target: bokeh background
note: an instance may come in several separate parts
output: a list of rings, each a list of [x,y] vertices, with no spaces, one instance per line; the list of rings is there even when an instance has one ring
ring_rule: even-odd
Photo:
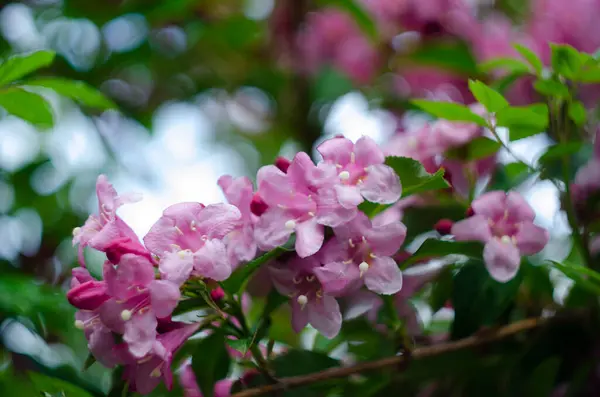
[[[72,232],[95,208],[94,184],[98,174],[106,173],[120,192],[141,192],[143,201],[122,208],[120,214],[140,236],[156,221],[165,207],[179,201],[219,202],[224,198],[215,182],[221,174],[252,176],[261,165],[271,163],[279,155],[291,158],[298,149],[314,154],[315,143],[340,133],[353,140],[367,134],[382,144],[422,120],[407,107],[407,98],[422,97],[471,103],[466,82],[469,77],[487,78],[476,63],[500,56],[514,55],[513,41],[527,45],[548,62],[548,41],[566,43],[593,53],[600,43],[599,0],[337,0],[35,0],[2,3],[0,14],[0,50],[3,55],[50,48],[58,54],[53,65],[37,73],[41,76],[59,76],[88,82],[118,104],[119,110],[100,112],[88,109],[57,95],[46,93],[55,113],[55,126],[43,131],[11,115],[0,117],[0,395],[36,395],[24,373],[33,370],[72,380],[100,393],[110,385],[110,373],[97,365],[81,372],[88,353],[83,335],[73,325],[73,312],[63,295],[77,256],[71,244]],[[539,223],[553,231],[553,240],[545,255],[562,259],[571,250],[566,222],[557,212],[560,206],[557,192],[550,182],[524,181],[520,188],[537,210]],[[510,145],[523,160],[533,163],[550,142],[545,136],[535,136]],[[507,91],[512,103],[531,103],[536,94],[523,82],[518,82]],[[592,104],[597,91],[592,87],[585,97]],[[500,162],[514,161],[508,153],[500,152]],[[92,268],[103,260],[89,256]],[[557,300],[566,286],[556,289]]]

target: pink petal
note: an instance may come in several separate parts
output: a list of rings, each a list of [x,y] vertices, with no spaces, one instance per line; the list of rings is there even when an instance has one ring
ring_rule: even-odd
[[[221,380],[216,383],[214,389],[214,397],[229,397],[231,394],[231,389],[234,381],[230,379],[224,379],[226,380]]]
[[[196,220],[196,225],[195,225],[197,233],[210,239],[221,239],[225,236],[240,224],[241,213],[235,206],[228,204],[214,204],[207,206],[200,211]]]
[[[232,266],[236,266],[240,262],[247,262],[253,259],[256,255],[257,249],[257,245],[254,239],[254,227],[245,227],[230,233],[227,237],[227,246],[229,259]]]
[[[194,264],[194,274],[209,278],[218,281],[222,281],[228,278],[231,274],[232,269],[228,259],[226,246],[221,240],[213,239],[205,242],[203,247],[193,254]]]
[[[325,141],[317,147],[317,151],[322,155],[324,160],[334,164],[345,165],[350,163],[350,154],[354,148],[354,144],[349,139],[342,137],[336,137]]]
[[[135,314],[130,320],[125,323],[123,339],[128,345],[129,350],[132,355],[138,358],[143,357],[150,352],[156,339],[156,330],[157,322],[153,312],[149,310],[142,314],[142,313]]]
[[[169,316],[173,311],[177,305],[181,296],[178,286],[170,281],[164,280],[154,280],[149,286],[152,308],[157,318],[163,318]]]
[[[357,265],[352,262],[348,263],[340,262],[332,262],[316,268],[312,271],[319,280],[325,293],[334,296],[339,296],[345,293],[354,286],[360,278],[359,271]]]
[[[364,200],[361,194],[360,190],[357,186],[349,185],[337,185],[334,187],[338,202],[345,208],[354,208],[363,202]]]
[[[159,264],[159,268],[162,278],[174,283],[181,286],[189,277],[193,269],[194,260],[192,251],[175,251],[173,252],[166,252],[162,257]]]
[[[286,228],[286,222],[293,219],[292,215],[285,211],[276,207],[274,208],[269,208],[259,219],[254,229],[254,236],[259,248],[262,250],[267,251],[286,243],[294,230]]]
[[[489,226],[488,219],[481,215],[473,215],[473,216],[453,224],[451,231],[457,241],[479,241],[486,242],[493,237]]]
[[[218,183],[229,203],[237,207],[240,211],[244,219],[250,219],[250,206],[253,196],[253,185],[249,178],[245,177],[233,178],[228,175],[226,175],[219,178]]]
[[[364,236],[370,231],[372,227],[371,222],[367,216],[363,212],[358,212],[356,216],[352,220],[345,224],[339,226],[334,229],[334,232],[337,238],[341,241],[346,242],[350,239]]]
[[[123,254],[117,267],[107,262],[104,267],[104,278],[107,283],[108,290],[111,295],[125,300],[130,294],[128,291],[133,285],[144,286],[148,285],[155,277],[153,265],[149,262],[147,258],[132,254]]]
[[[298,152],[292,161],[287,171],[287,175],[290,179],[296,191],[301,187],[307,187],[313,184],[314,179],[312,176],[317,174],[318,170],[308,154],[304,152]]]
[[[321,263],[326,264],[334,262],[341,262],[349,259],[347,250],[345,242],[341,242],[337,239],[329,239],[324,245],[317,255],[316,255]]]
[[[368,166],[368,169],[366,178],[363,183],[359,185],[360,190],[362,194],[368,201],[384,204],[392,204],[400,199],[402,190],[400,180],[398,176],[392,168],[382,164]]]
[[[297,270],[288,267],[272,266],[268,266],[267,268],[272,281],[275,287],[280,294],[288,296],[293,294],[297,291],[297,287],[293,280],[297,275]]]
[[[531,207],[523,197],[517,192],[512,191],[508,193],[506,200],[506,208],[508,211],[509,221],[518,222],[525,222],[527,221],[532,222],[535,218],[535,213]]]
[[[373,253],[379,256],[390,256],[396,253],[402,245],[405,239],[407,231],[406,226],[400,222],[393,222],[382,226],[373,228],[365,234],[368,243]]]
[[[105,327],[100,325],[93,330],[89,337],[88,344],[90,351],[101,364],[106,367],[111,368],[118,364],[119,360],[113,349],[115,346],[115,339],[112,333]]]
[[[302,222],[296,223],[296,239],[295,248],[299,257],[304,258],[315,254],[322,246],[324,239],[324,227],[318,224],[316,219],[314,217]]]
[[[336,336],[339,332],[341,328],[342,318],[339,305],[336,299],[325,294],[322,298],[309,301],[304,310],[308,312],[308,320],[313,327],[326,337],[330,339]]]
[[[356,163],[364,167],[383,164],[385,160],[385,157],[382,150],[372,138],[364,136],[358,140],[354,146],[354,150]]]
[[[492,191],[494,192],[489,192],[482,195],[473,201],[471,205],[476,215],[481,215],[487,218],[495,218],[503,215],[506,208],[506,203],[507,197],[505,191]]]
[[[317,217],[317,222],[320,224],[332,227],[336,227],[345,223],[354,218],[358,211],[356,207],[345,208],[339,203],[338,198],[334,190],[329,188],[330,189],[320,189],[316,199],[318,204]]]
[[[377,257],[372,260],[369,268],[363,276],[367,288],[372,291],[379,294],[389,295],[394,294],[401,290],[402,286],[402,273],[393,259],[389,257]]]
[[[513,244],[509,242],[503,242],[499,239],[495,238],[486,243],[483,254],[485,264],[492,278],[500,282],[506,282],[512,279],[517,274],[521,258],[518,248]]]
[[[108,180],[107,175],[99,175],[97,179],[96,186],[96,193],[98,198],[99,204],[99,213],[106,212],[114,212],[118,208],[117,201],[117,193],[112,184]]]
[[[171,252],[175,244],[179,249],[188,249],[195,251],[203,244],[197,231],[190,229],[196,221],[204,207],[201,203],[183,202],[171,206],[164,210],[160,219],[152,226],[150,230],[143,239],[147,248],[156,255],[161,256],[166,252]]]
[[[309,321],[309,314],[307,306],[303,307],[297,303],[296,298],[292,297],[290,303],[292,310],[292,329],[297,333],[301,332],[305,328]]]
[[[520,226],[515,238],[517,247],[522,255],[531,255],[541,251],[549,241],[549,234],[547,230],[536,225],[531,222],[523,222]]]
[[[270,206],[276,206],[279,204],[285,204],[289,199],[292,188],[290,180],[287,174],[284,173],[273,165],[268,165],[260,168],[257,174],[257,180],[258,192],[263,200]]]

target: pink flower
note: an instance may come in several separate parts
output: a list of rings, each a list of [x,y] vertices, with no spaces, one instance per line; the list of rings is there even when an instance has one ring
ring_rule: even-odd
[[[75,313],[75,326],[83,330],[88,343],[88,348],[97,361],[106,367],[111,368],[120,363],[119,358],[114,349],[116,345],[114,336],[110,330],[103,324],[97,312],[92,311],[82,310]]]
[[[434,172],[439,168],[436,157],[443,153],[444,149],[442,145],[430,123],[418,128],[410,128],[403,130],[392,137],[386,146],[385,154],[389,156],[395,156],[408,157],[416,160],[422,163],[425,169],[429,172]]]
[[[355,144],[347,138],[337,137],[324,142],[316,148],[322,156],[324,163],[335,166],[339,180],[334,189],[339,203],[345,208],[354,208],[363,201],[363,197],[372,202],[386,204],[392,204],[401,198],[401,186],[399,177],[392,168],[384,164],[385,156],[380,147],[369,137],[362,137]]]
[[[542,250],[549,240],[549,235],[547,231],[533,223],[535,214],[533,210],[520,194],[513,192],[494,191],[484,194],[472,202],[473,216],[453,224],[452,233],[458,241],[476,240],[485,243],[483,255],[486,266],[491,276],[499,282],[505,282],[511,279],[516,275],[520,263],[521,255],[531,255]]]
[[[297,153],[286,173],[271,165],[263,167],[259,170],[257,178],[260,197],[268,205],[268,209],[261,215],[255,227],[255,239],[259,247],[264,250],[268,250],[284,244],[294,231],[296,235],[295,250],[301,258],[315,254],[321,247],[324,240],[324,225],[335,227],[351,219],[357,212],[356,205],[352,208],[345,208],[340,205],[335,198],[332,187],[335,177],[335,170],[329,166],[317,167],[305,152]]]
[[[253,190],[252,183],[247,177],[241,177],[235,179],[228,175],[221,177],[218,182],[226,197],[229,203],[237,207],[241,215],[240,224],[225,237],[230,264],[234,267],[241,262],[246,262],[252,260],[256,255],[257,249],[257,245],[254,239],[254,225],[258,218],[251,210],[251,205],[253,198]]]
[[[274,285],[280,293],[290,297],[290,303],[292,310],[292,326],[295,332],[299,332],[309,323],[326,337],[331,338],[335,337],[340,331],[342,319],[338,303],[334,297],[324,293],[322,286],[314,272],[321,265],[315,256],[304,258],[296,258],[283,265],[275,265],[269,267]]]
[[[180,378],[180,382],[184,389],[184,397],[203,397],[203,396],[197,383],[196,378],[190,363],[188,362],[181,367],[179,376]],[[214,397],[229,397],[231,394],[231,388],[233,384],[233,380],[227,379],[217,381],[214,387]]]
[[[109,182],[105,175],[100,175],[97,180],[96,189],[99,205],[99,215],[90,215],[82,227],[78,227],[73,230],[73,244],[79,244],[79,252],[78,257],[81,265],[85,266],[83,254],[83,249],[88,245],[103,252],[108,244],[118,238],[126,237],[134,241],[138,240],[137,236],[125,222],[116,215],[116,210],[122,205],[126,203],[137,201],[137,198],[131,195],[125,196],[118,196],[114,188]]]
[[[67,293],[67,298],[70,304],[81,310],[94,310],[101,306],[106,301],[112,297],[107,294],[107,284],[103,281],[90,280],[78,284],[72,287]]]
[[[352,221],[345,225],[334,229],[336,239],[329,242],[321,254],[324,266],[313,270],[321,282],[326,293],[337,295],[348,293],[364,283],[368,289],[376,293],[389,295],[398,292],[402,287],[402,274],[395,261],[391,258],[400,248],[406,235],[406,227],[399,221],[386,224],[373,225],[366,215],[359,213]]]
[[[159,266],[161,277],[178,285],[182,284],[192,275],[210,278],[217,281],[224,280],[230,276],[232,270],[223,238],[240,224],[241,213],[235,206],[227,204],[218,204],[206,206],[199,203],[187,202],[170,206],[163,212],[163,216],[154,224],[144,238],[145,244],[149,250],[160,258]]]

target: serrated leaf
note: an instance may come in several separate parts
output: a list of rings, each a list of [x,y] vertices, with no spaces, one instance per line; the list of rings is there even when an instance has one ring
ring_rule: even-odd
[[[544,104],[533,104],[533,105],[517,107],[518,106],[504,108],[496,113],[496,125],[508,128],[511,141],[525,138],[545,131],[548,125],[548,107]]]
[[[431,258],[438,258],[450,255],[463,255],[471,259],[480,260],[482,259],[483,251],[483,247],[481,243],[475,242],[457,242],[434,239],[426,239],[417,251],[401,264],[403,269],[415,263]]]
[[[55,53],[52,51],[43,50],[27,54],[20,54],[10,57],[0,65],[0,86],[7,84],[20,79],[25,76],[41,68],[48,66],[54,61]]]
[[[230,358],[225,345],[225,336],[222,332],[216,331],[206,337],[199,343],[192,357],[192,368],[203,396],[208,397],[213,397],[214,393],[214,386],[217,381],[225,378],[229,372]]]
[[[41,128],[48,128],[53,126],[53,115],[52,108],[42,96],[16,87],[12,87],[0,91],[0,106],[9,113]]]
[[[444,170],[439,170],[432,174],[427,172],[421,163],[411,158],[391,156],[386,158],[385,164],[391,167],[399,175],[402,185],[402,197],[406,197],[415,194],[422,193],[428,191],[445,189],[450,186],[444,178]]]
[[[105,97],[101,92],[81,81],[77,81],[60,78],[38,78],[40,79],[29,80],[24,83],[25,85],[34,86],[38,86],[48,88],[63,96],[67,97],[76,101],[85,106],[102,110],[113,109],[117,107],[114,102]]]
[[[587,117],[587,113],[585,108],[583,104],[579,101],[574,101],[569,103],[568,110],[568,114],[571,119],[576,125],[581,126],[585,124]]]
[[[537,75],[541,75],[543,68],[543,64],[540,58],[531,50],[519,44],[515,44],[514,47],[520,54],[533,68]]]
[[[530,72],[530,67],[522,62],[516,59],[512,58],[495,58],[488,61],[479,64],[479,68],[481,72],[487,73],[497,69],[505,70],[511,72],[522,73],[526,73]]]
[[[462,121],[473,122],[481,126],[487,126],[486,120],[482,117],[474,113],[466,106],[461,104],[449,102],[431,101],[419,99],[410,101],[416,106],[428,113],[436,117],[452,121]]]
[[[473,80],[469,80],[468,84],[470,90],[476,99],[490,112],[496,112],[500,110],[509,106],[508,102],[501,94],[480,81]]]

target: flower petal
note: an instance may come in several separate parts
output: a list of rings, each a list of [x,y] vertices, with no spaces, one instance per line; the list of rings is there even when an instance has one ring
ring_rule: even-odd
[[[368,243],[371,249],[376,255],[383,256],[390,256],[396,253],[402,245],[406,237],[407,229],[403,223],[399,222],[394,222],[378,227],[374,227],[365,234]]]
[[[479,241],[486,242],[493,237],[489,226],[488,219],[481,215],[473,215],[473,216],[453,224],[451,231],[457,241]]]
[[[310,301],[305,308],[308,313],[308,319],[311,325],[326,337],[330,339],[336,336],[339,332],[341,328],[342,318],[339,305],[336,299],[325,294],[322,298]]]
[[[401,290],[402,286],[402,273],[393,259],[389,257],[377,257],[372,260],[369,268],[363,276],[365,284],[369,290],[379,294],[389,295],[394,294]]]
[[[316,222],[318,221],[314,217],[306,221],[297,223],[296,228],[296,241],[295,246],[297,254],[302,258],[310,256],[316,253],[322,246],[324,239],[324,227]]]
[[[361,193],[367,200],[375,203],[388,204],[392,204],[400,199],[402,190],[400,180],[398,176],[392,168],[383,164],[379,164],[377,165],[372,165],[368,167],[367,175],[363,183],[359,186]]]
[[[297,333],[301,332],[305,328],[309,321],[309,313],[306,306],[302,307],[296,300],[295,298],[290,299],[290,303],[292,310],[292,329]]]
[[[170,315],[177,305],[181,296],[180,291],[177,285],[167,280],[154,280],[149,286],[152,308],[157,318],[164,318]]]
[[[153,312],[149,310],[144,313],[135,314],[130,320],[125,323],[123,339],[128,345],[129,350],[132,355],[138,358],[143,357],[150,352],[156,339],[156,331],[157,321]]]
[[[332,227],[336,227],[345,223],[354,218],[358,211],[357,206],[346,208],[339,203],[338,198],[334,189],[320,189],[316,199],[318,204],[317,217],[317,222],[320,224]]]
[[[195,228],[197,233],[210,239],[222,239],[237,226],[240,224],[241,214],[239,210],[235,206],[228,204],[214,204],[207,206],[200,211],[197,216]]]
[[[340,262],[332,262],[316,268],[313,271],[320,282],[325,293],[334,296],[339,296],[346,293],[349,290],[353,290],[360,278],[359,271],[357,265],[352,262],[348,263]]]
[[[385,157],[383,152],[379,146],[371,137],[363,136],[358,140],[354,146],[354,150],[356,163],[364,167],[374,165],[383,164],[385,160]]]
[[[226,246],[221,240],[213,239],[205,242],[203,247],[193,254],[194,262],[194,274],[209,278],[218,281],[222,281],[228,278],[231,274],[231,266],[228,259]]]
[[[503,242],[499,239],[495,238],[486,243],[483,254],[485,264],[492,278],[500,282],[506,282],[512,279],[517,274],[521,257],[518,248],[510,242]]]
[[[535,212],[524,198],[517,192],[512,191],[507,194],[506,200],[506,208],[508,212],[508,222],[525,222],[527,221],[532,222],[535,218]]]
[[[193,269],[194,260],[192,251],[182,251],[174,252],[166,252],[162,257],[159,264],[159,268],[162,278],[181,286],[189,277]]]
[[[296,270],[286,266],[280,266],[272,265],[267,267],[269,274],[274,285],[277,290],[280,294],[289,296],[295,293],[297,289],[296,285],[293,280],[297,274]]]
[[[150,229],[143,240],[147,248],[156,255],[161,256],[166,252],[171,252],[176,245],[178,250],[187,249],[195,251],[203,244],[196,230],[192,230],[193,222],[195,223],[200,213],[204,207],[201,203],[191,202],[183,202],[171,206],[164,210],[162,216]]]
[[[515,236],[516,244],[521,254],[526,255],[531,255],[541,251],[549,241],[549,234],[547,230],[534,224],[531,222],[523,222]]]
[[[353,185],[336,185],[334,187],[337,199],[341,206],[345,208],[354,208],[363,202],[364,200],[358,187]]]
[[[320,153],[325,161],[335,164],[344,165],[350,163],[350,155],[354,148],[354,144],[349,139],[342,137],[337,137],[326,140],[317,147],[317,151]]]
[[[506,208],[506,201],[507,197],[505,191],[494,191],[483,194],[472,202],[471,206],[473,210],[476,215],[481,215],[487,218],[495,218],[503,215]]]
[[[286,228],[286,221],[294,219],[290,212],[274,207],[269,209],[264,213],[262,214],[254,228],[254,236],[259,248],[266,251],[282,245],[287,241],[294,230]]]

